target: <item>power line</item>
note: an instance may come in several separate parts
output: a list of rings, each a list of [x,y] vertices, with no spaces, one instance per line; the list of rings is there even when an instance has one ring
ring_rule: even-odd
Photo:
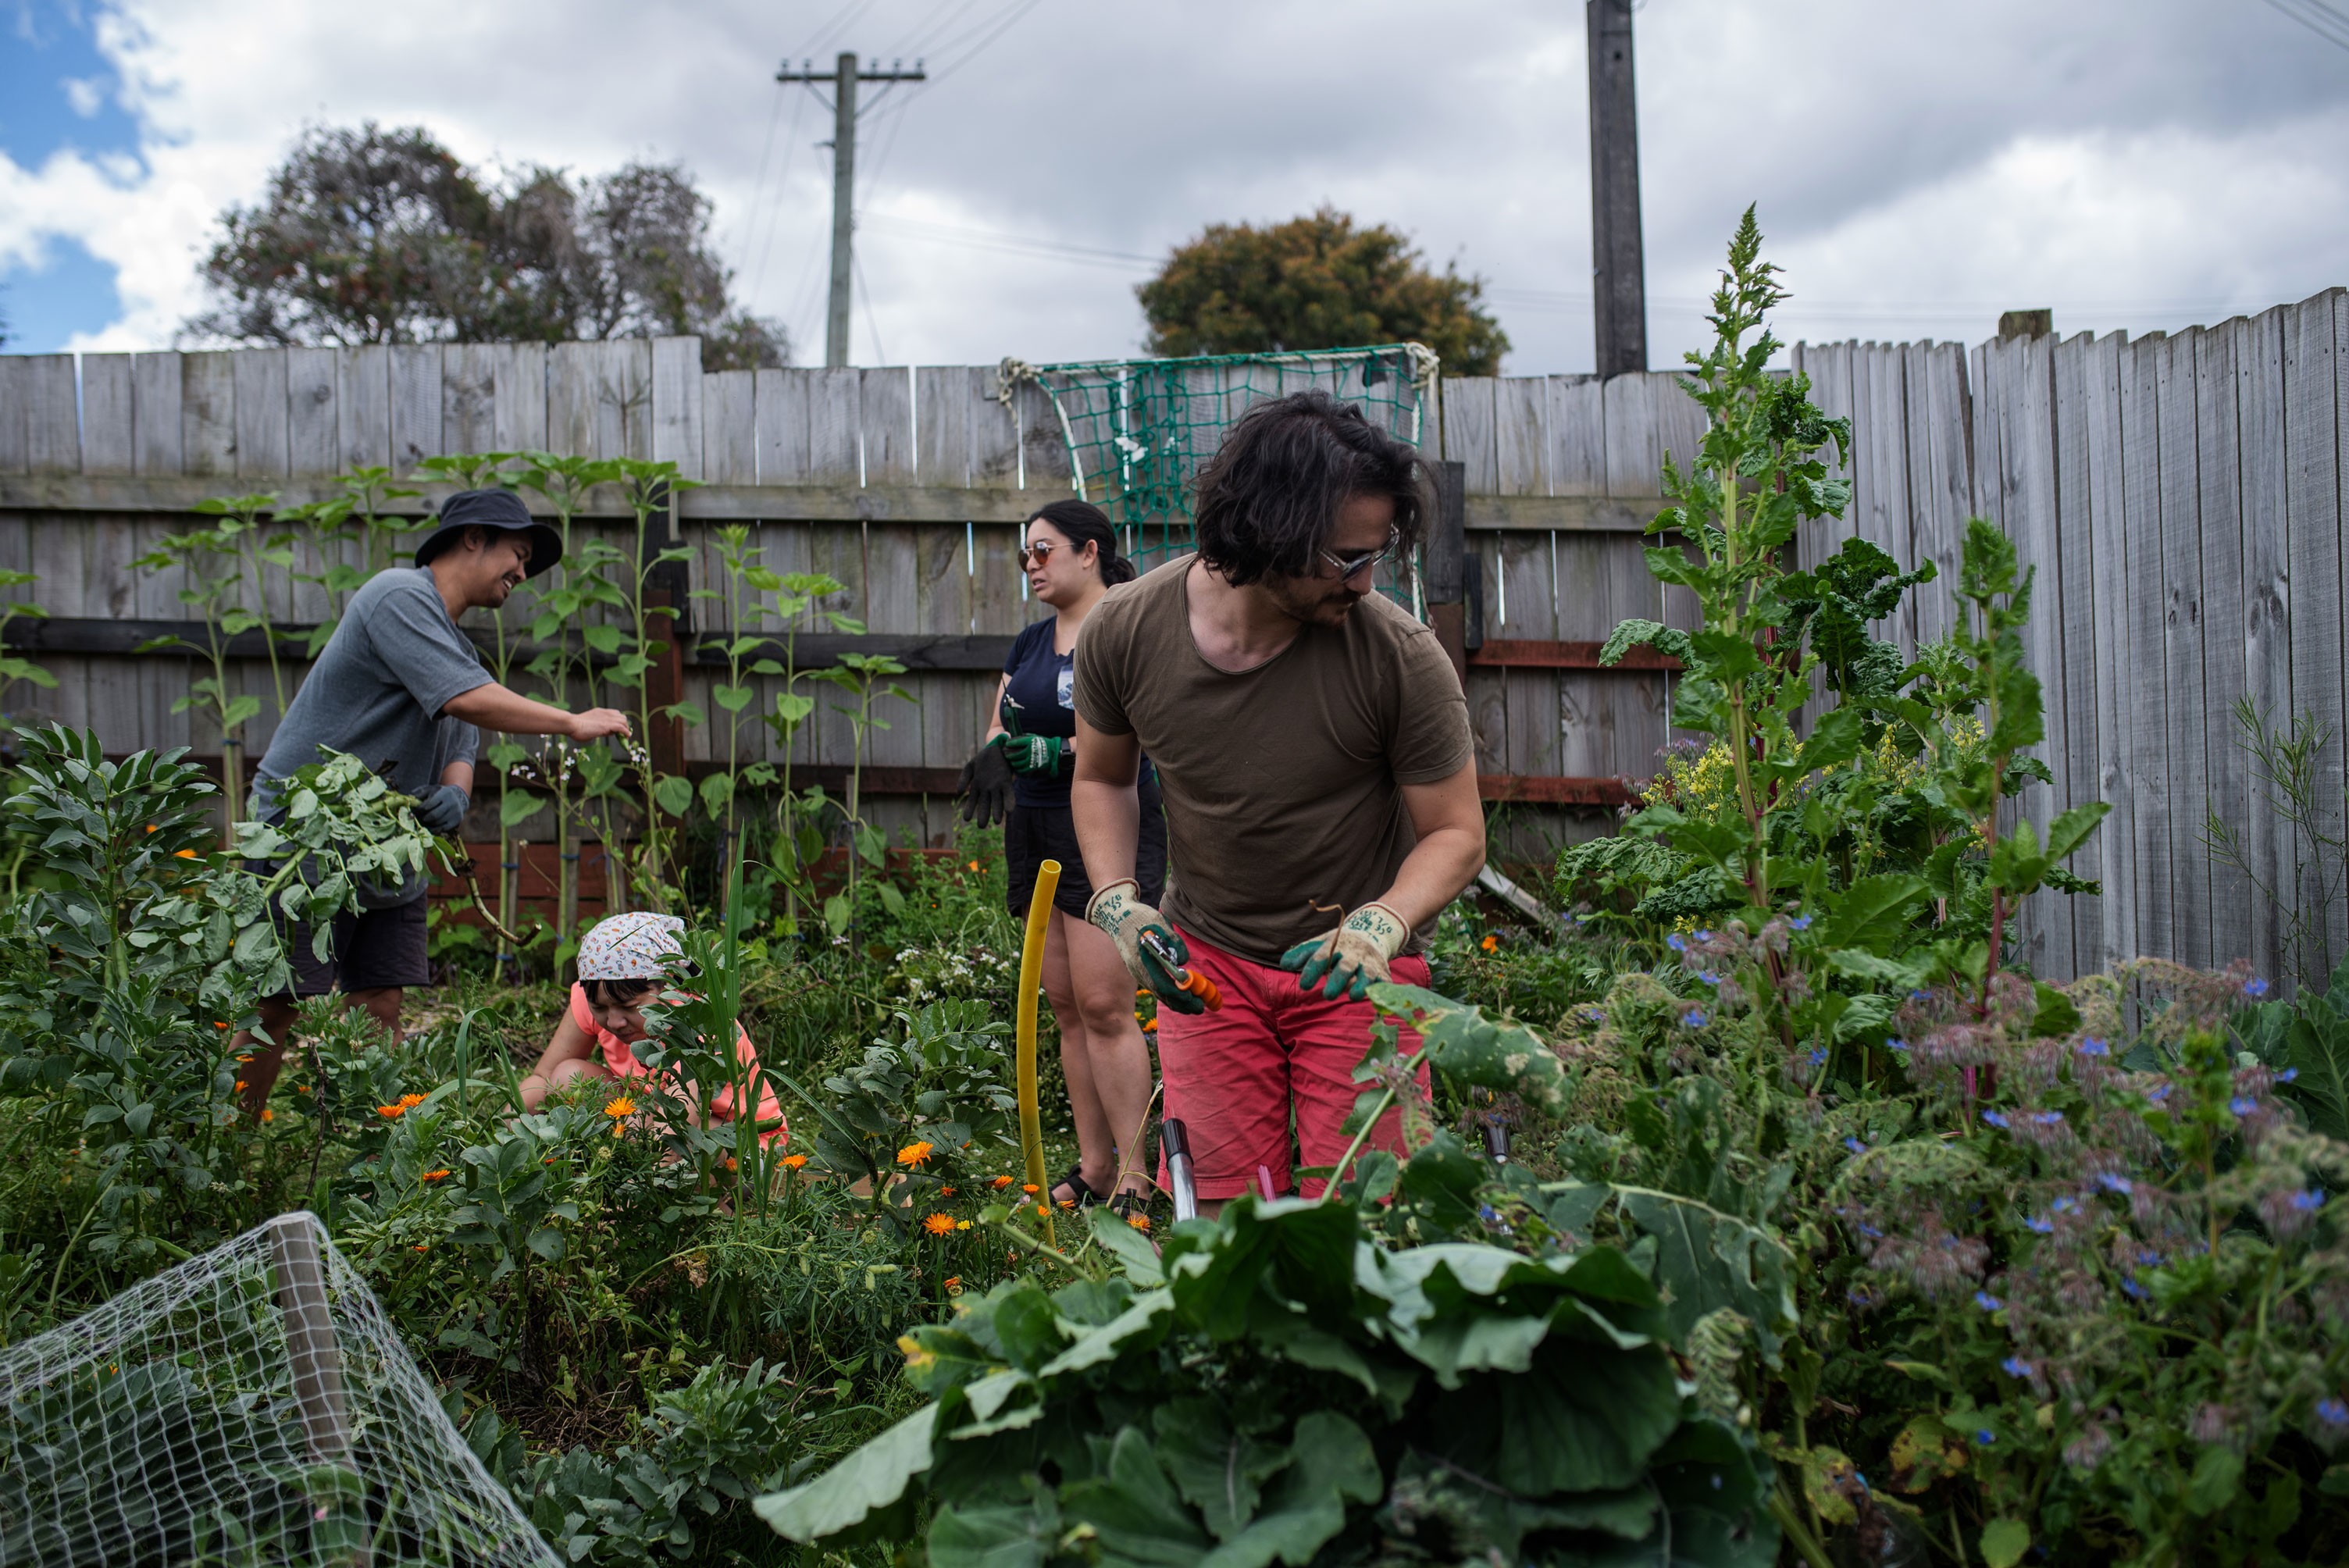
[[[2349,50],[2349,16],[2323,0],[2266,0],[2271,7],[2339,47]]]
[[[754,182],[741,235],[741,261],[747,266],[750,261],[750,250],[756,237],[760,201],[762,196],[777,129],[781,120],[782,94],[778,93],[771,108],[760,165]]]
[[[1077,244],[999,231],[964,227],[882,214],[861,215],[860,226],[869,226],[906,238],[973,249],[1112,267],[1129,273],[1137,268],[1155,269],[1164,263],[1164,257]]]
[[[797,149],[797,127],[805,100],[794,97],[790,129],[786,134],[786,152],[781,170],[777,179],[775,201],[771,209],[753,284],[753,294],[762,290],[776,231],[779,226],[783,206],[788,198],[790,175],[794,166]]]
[[[942,81],[974,60],[1040,4],[1042,0],[1019,0],[1009,10],[999,26],[982,38],[959,57],[940,67],[933,79]]]
[[[846,4],[820,31],[815,38],[795,52],[804,57],[812,57],[825,48],[844,33],[846,29],[870,4],[872,0],[847,0]]]

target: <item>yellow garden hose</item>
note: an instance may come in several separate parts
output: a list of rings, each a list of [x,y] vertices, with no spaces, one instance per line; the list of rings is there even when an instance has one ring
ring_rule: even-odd
[[[1038,1003],[1042,959],[1050,914],[1061,872],[1061,862],[1046,858],[1040,866],[1027,921],[1021,957],[1016,1019],[1016,1066],[1020,1129],[1028,1184],[1034,1190],[1043,1220],[1044,1241],[1056,1246],[1040,1131],[1037,1055]]]

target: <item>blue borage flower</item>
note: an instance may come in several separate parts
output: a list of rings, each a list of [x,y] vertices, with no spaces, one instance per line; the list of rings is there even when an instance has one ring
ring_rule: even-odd
[[[1869,1239],[1881,1239],[1884,1233],[1880,1229],[1864,1222],[1858,1222],[1856,1226],[1862,1235]]]
[[[2123,1280],[2122,1286],[2124,1293],[2133,1299],[2141,1300],[2147,1299],[2149,1294],[2142,1284],[2133,1277]]]
[[[1996,1440],[1995,1435],[1990,1429],[1977,1429],[1974,1437],[1977,1443],[1985,1447],[1993,1445]]]
[[[2292,1192],[2290,1200],[2292,1208],[2297,1212],[2309,1212],[2322,1208],[2326,1201],[2323,1189],[2309,1189]]]
[[[2167,1100],[2172,1086],[2167,1083],[2155,1085],[2145,1092],[2148,1100],[2158,1104]]]
[[[2051,1220],[2038,1216],[2027,1216],[2024,1222],[2027,1229],[2037,1234],[2051,1234],[2055,1227]]]
[[[1854,1154],[1863,1154],[1868,1151],[1868,1145],[1859,1139],[1855,1136],[1843,1139],[1844,1146]]]
[[[2085,1056],[2100,1057],[2110,1057],[2110,1047],[2107,1042],[2101,1038],[2094,1037],[2085,1037],[2075,1045],[2075,1052]]]
[[[1886,1045],[1887,1048],[1896,1053],[1906,1053],[1909,1049],[1909,1044],[1905,1039],[1895,1037],[1887,1038]]]
[[[2010,1126],[2009,1119],[2002,1113],[1994,1109],[1985,1109],[1980,1113],[1982,1120],[1990,1125],[2003,1130]]]
[[[2064,1119],[2064,1113],[2060,1110],[2047,1110],[2032,1114],[2031,1119],[2038,1125],[2048,1126],[2061,1124]]]
[[[1984,1291],[1978,1290],[1974,1295],[1974,1302],[1980,1309],[1989,1313],[2002,1310],[2004,1305],[2001,1299]]]
[[[1698,971],[1695,977],[1699,982],[1710,985],[1717,986],[1723,983],[1722,976],[1710,971]]]
[[[2133,1191],[2133,1183],[2126,1177],[2114,1172],[2100,1172],[2096,1179],[2099,1185],[2108,1191],[2122,1195],[2129,1195]]]
[[[2265,979],[2255,977],[2245,982],[2242,987],[2242,992],[2246,996],[2255,998],[2264,995],[2270,988],[2269,984]]]
[[[2339,1398],[2333,1397],[2318,1401],[2313,1410],[2318,1418],[2326,1425],[2336,1429],[2349,1428],[2349,1404]]]
[[[1798,932],[1806,931],[1812,923],[1812,917],[1806,914],[1799,914],[1793,917],[1789,923],[1792,929]]]
[[[1674,952],[1685,952],[1687,947],[1686,939],[1678,933],[1669,934],[1666,939],[1667,946]]]
[[[2058,1196],[2050,1203],[2051,1212],[2060,1214],[2076,1212],[2079,1207],[2077,1201],[2069,1196]]]
[[[1694,934],[1694,940],[1701,943],[1707,942],[1713,939],[1713,934],[1708,929],[1701,929]]]
[[[2002,1362],[2002,1367],[2009,1376],[2019,1378],[2026,1378],[2032,1376],[2034,1369],[2031,1363],[2019,1357],[2010,1356]]]
[[[1584,1013],[1587,1021],[1593,1023],[1600,1023],[1605,1021],[1606,1014],[1604,1009],[1595,1006],[1585,1008]]]
[[[1826,1062],[1827,1054],[1824,1047],[1815,1047],[1807,1053],[1807,1058],[1811,1066],[1816,1067],[1821,1066]]]
[[[2299,1075],[2296,1068],[2288,1068],[2273,1075],[2276,1082],[2288,1083],[2295,1080]]]
[[[1692,1009],[1683,1015],[1681,1020],[1683,1026],[1692,1029],[1704,1027],[1708,1021],[1707,1014],[1699,1009]]]
[[[2229,1101],[2229,1110],[2239,1119],[2245,1118],[2254,1113],[2259,1108],[2258,1100],[2254,1097],[2238,1096]]]

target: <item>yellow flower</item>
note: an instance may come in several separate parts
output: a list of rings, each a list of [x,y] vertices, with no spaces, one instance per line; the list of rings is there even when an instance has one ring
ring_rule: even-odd
[[[972,1222],[967,1219],[956,1222],[956,1230],[960,1231],[967,1231],[972,1228]]]
[[[603,1108],[603,1114],[616,1120],[625,1119],[635,1114],[638,1110],[635,1101],[626,1095],[619,1095],[607,1101]]]
[[[910,1167],[918,1167],[926,1162],[933,1151],[935,1146],[927,1141],[915,1141],[897,1150],[896,1162]]]
[[[420,1173],[419,1181],[426,1183],[436,1183],[444,1180],[452,1173],[449,1168],[440,1168]]]
[[[803,1154],[791,1154],[783,1157],[781,1163],[790,1170],[797,1171],[804,1167],[809,1161],[809,1157]]]
[[[942,1212],[933,1212],[923,1221],[924,1229],[935,1236],[942,1236],[952,1233],[956,1227],[954,1217]]]

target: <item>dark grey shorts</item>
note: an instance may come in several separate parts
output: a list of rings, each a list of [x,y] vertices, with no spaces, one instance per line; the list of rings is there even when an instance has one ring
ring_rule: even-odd
[[[344,992],[427,985],[430,979],[428,948],[428,900],[420,897],[406,904],[337,916],[329,940],[329,957],[322,962],[315,954],[307,925],[296,923],[291,934],[288,958],[295,975],[295,995],[306,998],[339,989]]]

